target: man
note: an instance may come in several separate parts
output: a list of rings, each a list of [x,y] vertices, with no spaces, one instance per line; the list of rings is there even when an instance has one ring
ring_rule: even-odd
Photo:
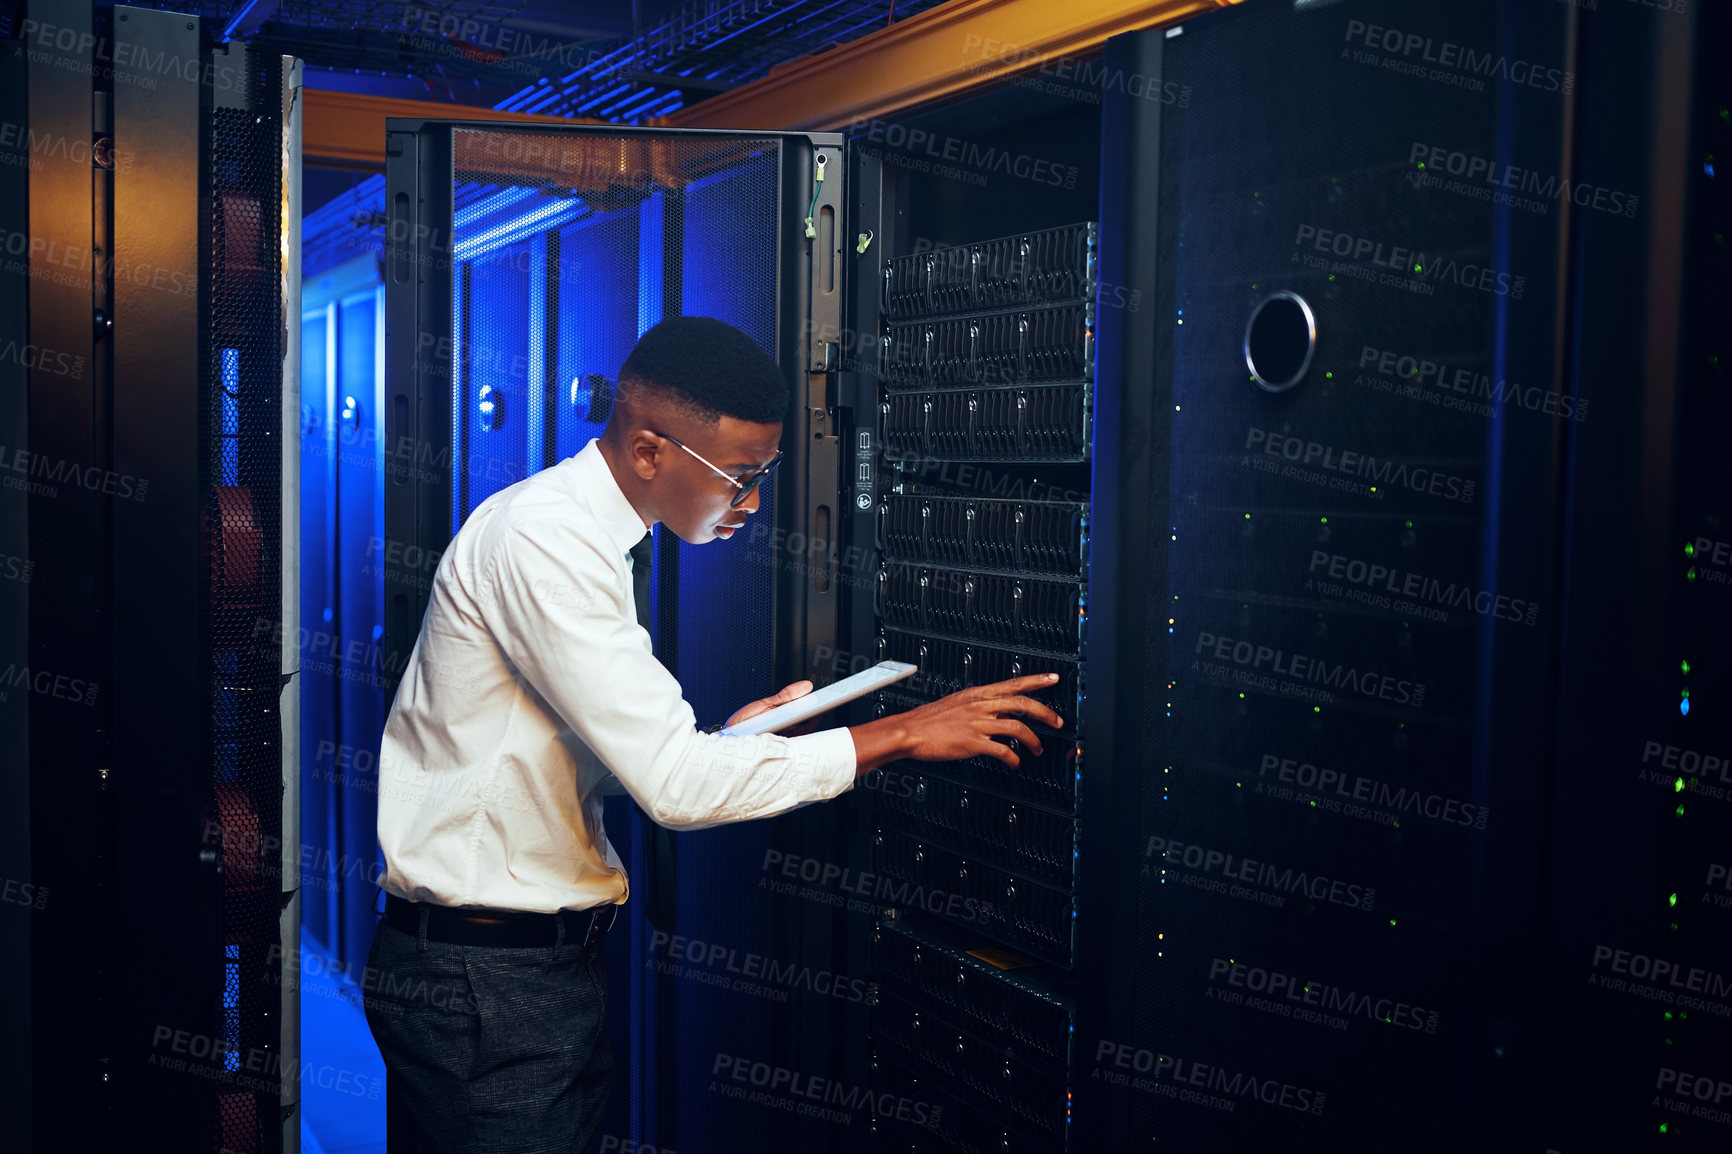
[[[1052,685],[1056,675],[1029,676],[969,691],[862,725],[799,736],[727,737],[700,731],[675,679],[656,659],[634,609],[634,554],[655,522],[693,545],[732,535],[758,507],[758,487],[777,460],[789,392],[780,370],[745,333],[712,318],[673,318],[648,330],[625,363],[604,435],[571,458],[489,497],[474,510],[440,560],[426,616],[387,723],[382,744],[378,831],[386,863],[387,908],[372,945],[366,1015],[387,1066],[388,1135],[392,1151],[592,1151],[610,1078],[603,934],[627,896],[626,874],[602,830],[602,793],[621,788],[659,825],[688,828],[766,817],[845,792],[859,775],[898,758],[939,761],[987,754],[1017,765],[1016,753],[993,737],[1013,737],[1038,753],[1041,742],[1014,712],[1060,726],[1058,714],[1022,693]],[[738,710],[730,724],[811,691],[805,680]]]

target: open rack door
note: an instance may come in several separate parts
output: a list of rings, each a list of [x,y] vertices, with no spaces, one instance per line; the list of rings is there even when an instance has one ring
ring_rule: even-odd
[[[502,125],[489,122],[390,120],[387,127],[385,514],[386,649],[393,679],[400,678],[419,631],[441,552],[472,509],[491,494],[580,451],[603,427],[620,367],[642,333],[668,316],[713,316],[742,328],[783,366],[793,386],[783,445],[786,455],[748,532],[699,551],[657,527],[649,625],[659,659],[677,675],[702,725],[721,721],[741,705],[808,674],[815,651],[835,644],[835,594],[810,565],[779,564],[775,546],[793,532],[824,537],[838,477],[832,347],[811,337],[840,330],[841,138],[835,134]],[[769,1120],[702,1092],[718,1053],[778,1059],[788,1024],[785,1005],[759,1006],[654,966],[673,935],[762,953],[779,932],[768,892],[755,886],[775,825],[759,823],[671,835],[625,805],[607,814],[610,837],[628,869],[631,896],[609,940],[616,1084],[605,1132],[675,1148],[767,1148]],[[698,1088],[677,1100],[671,1086]]]

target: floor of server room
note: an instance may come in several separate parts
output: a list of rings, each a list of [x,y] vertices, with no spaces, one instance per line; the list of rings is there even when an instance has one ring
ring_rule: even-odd
[[[362,990],[346,975],[303,973],[301,977],[300,1007],[302,1039],[317,1039],[318,1053],[311,1074],[304,1074],[300,1085],[302,1154],[386,1154],[384,1095],[385,1067],[362,1012]],[[322,1087],[316,1075],[320,1065],[354,1073],[353,1086],[361,1087],[358,1094],[350,1085]],[[300,946],[302,959],[329,958],[332,953],[303,929]],[[312,1062],[311,1056],[303,1054],[304,1062]]]

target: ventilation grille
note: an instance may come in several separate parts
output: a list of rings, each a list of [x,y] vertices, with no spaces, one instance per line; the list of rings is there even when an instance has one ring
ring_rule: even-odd
[[[887,562],[879,569],[877,611],[886,626],[933,633],[957,639],[976,640],[1002,646],[1024,647],[1044,653],[1076,657],[1080,651],[1082,591],[1075,582],[1049,581]]]
[[[1004,384],[1021,382],[1089,379],[1093,359],[1094,319],[1092,304],[1076,304],[1057,307],[981,315],[891,326],[882,345],[881,376],[892,390],[970,384]]]
[[[1092,302],[1096,289],[1096,224],[1089,222],[890,259],[884,268],[883,311],[894,323],[958,313],[984,311],[1072,301]]]
[[[890,919],[874,929],[871,959],[880,984],[917,1007],[935,1010],[963,1023],[986,1040],[1002,1047],[1016,1047],[1039,1059],[1062,1067],[1070,1058],[1073,1027],[1072,1008],[1050,991],[1037,989],[1018,978],[1019,970],[1002,971],[956,947]]]
[[[900,883],[911,911],[932,916],[1060,967],[1071,968],[1074,902],[1070,892],[1024,878],[882,825],[874,835],[874,857],[877,870]]]
[[[878,545],[887,558],[995,571],[1080,579],[1084,573],[1088,506],[1082,503],[1021,501],[985,498],[949,498],[888,494],[879,505]]]
[[[893,464],[912,465],[921,461],[1070,462],[1086,460],[1089,441],[1089,389],[1083,383],[993,390],[960,389],[888,394],[881,402],[882,444]]]
[[[1068,1108],[1064,1077],[1024,1059],[1014,1048],[996,1045],[948,1017],[915,1006],[893,994],[882,994],[872,1010],[873,1036],[901,1055],[905,1063],[916,1072],[939,1078],[1029,1129],[1055,1140],[1066,1131]]]
[[[235,47],[240,83],[210,114],[208,243],[210,254],[204,430],[205,538],[210,597],[205,625],[208,648],[208,759],[215,817],[229,847],[221,875],[221,1003],[212,1009],[228,1047],[224,1070],[231,1078],[217,1084],[212,1149],[253,1151],[276,1148],[281,1129],[275,1060],[263,1062],[264,1075],[240,1068],[240,1054],[278,1056],[281,986],[277,979],[282,880],[276,861],[261,860],[258,847],[277,844],[281,834],[282,781],[280,713],[281,529],[281,442],[284,307],[281,295],[281,59]]]

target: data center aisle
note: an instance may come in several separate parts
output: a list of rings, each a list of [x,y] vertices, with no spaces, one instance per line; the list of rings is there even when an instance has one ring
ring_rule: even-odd
[[[299,978],[302,1038],[317,1038],[316,1059],[309,1057],[301,1079],[302,1124],[301,1129],[302,1154],[386,1154],[384,1082],[386,1072],[362,1011],[362,992],[347,975],[336,975],[324,970],[310,974],[304,964]],[[300,946],[303,961],[331,958],[329,950],[303,929]]]

